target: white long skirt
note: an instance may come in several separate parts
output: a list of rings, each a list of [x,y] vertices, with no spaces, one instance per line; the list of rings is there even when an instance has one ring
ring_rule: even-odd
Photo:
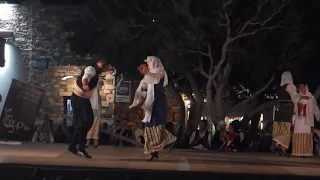
[[[313,154],[313,138],[311,130],[311,126],[306,124],[306,120],[305,117],[296,117],[294,123],[294,131],[292,139],[292,155],[295,156],[312,156]]]

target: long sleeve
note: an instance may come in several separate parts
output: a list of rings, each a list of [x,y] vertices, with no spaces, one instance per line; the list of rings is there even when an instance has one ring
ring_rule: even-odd
[[[98,91],[102,88],[104,84],[102,79],[100,77],[98,83],[96,87],[98,90]]]
[[[288,84],[286,88],[286,91],[290,94],[291,100],[294,102],[292,103],[296,103],[299,99],[300,97],[298,93],[297,94],[297,89],[295,85],[291,84]]]
[[[134,99],[132,104],[131,107],[133,107],[137,106],[145,99],[147,94],[146,95],[146,91],[143,90],[147,90],[147,84],[145,84],[145,83],[141,81],[135,93]]]
[[[194,131],[191,136],[189,141],[189,145],[192,145],[190,144],[194,141],[196,134],[196,132]]]
[[[91,66],[89,66],[84,69],[84,74],[82,78],[83,79],[81,80],[86,79],[89,81],[95,76],[96,72],[95,68]]]
[[[152,84],[148,84],[147,91],[147,95],[143,105],[143,107],[145,111],[145,116],[142,122],[150,122],[152,115],[153,104],[155,99],[154,96],[154,85]]]
[[[316,120],[319,121],[320,119],[320,111],[316,101],[314,97],[313,99],[313,109]]]
[[[37,131],[33,134],[32,141],[33,142],[37,142],[38,140],[38,132]]]
[[[212,139],[212,135],[213,134],[209,133],[208,138],[208,143],[209,147],[211,147]]]

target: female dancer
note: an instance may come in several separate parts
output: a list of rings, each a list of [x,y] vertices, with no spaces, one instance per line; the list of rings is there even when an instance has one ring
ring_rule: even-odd
[[[279,155],[284,156],[288,156],[287,153],[287,149],[288,149],[291,138],[291,128],[294,108],[294,104],[298,101],[299,97],[297,90],[294,84],[293,85],[293,81],[291,73],[287,71],[282,74],[281,79],[281,83],[279,87],[277,87],[277,92],[279,104],[278,103],[278,108],[275,114],[275,117],[273,125],[273,140],[276,144],[276,150]]]
[[[148,68],[142,66],[141,71],[144,75],[144,77],[135,93],[135,98],[132,105],[128,108],[132,108],[142,103],[142,99],[146,98],[145,99],[142,106],[145,112],[145,116],[143,120],[145,124],[144,137],[145,140],[144,151],[145,154],[149,155],[148,161],[154,160],[159,158],[158,153],[161,150],[166,146],[175,142],[176,141],[176,137],[166,130],[165,127],[167,116],[165,106],[166,108],[166,100],[164,91],[164,87],[168,84],[168,78],[160,59],[154,56],[148,56],[145,61]]]
[[[292,156],[299,156],[303,157],[308,156],[313,156],[313,134],[312,129],[314,125],[314,116],[319,122],[320,116],[320,111],[315,99],[309,91],[307,84],[299,84],[299,92],[300,98],[295,105],[295,110],[294,123],[293,121],[294,127],[294,131],[292,141]]]

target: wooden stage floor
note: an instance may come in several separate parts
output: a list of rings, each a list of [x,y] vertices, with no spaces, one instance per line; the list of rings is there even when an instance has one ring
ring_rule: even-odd
[[[143,150],[139,148],[132,148],[105,146],[100,146],[97,148],[88,148],[88,152],[93,156],[93,159],[84,159],[71,154],[66,150],[67,144],[50,144],[24,143],[21,145],[0,145],[0,165],[14,165],[36,167],[61,167],[84,168],[88,171],[95,168],[111,169],[124,169],[132,171],[147,170],[154,170],[176,172],[176,171],[183,172],[221,173],[234,174],[271,175],[280,175],[320,177],[320,157],[314,157],[305,158],[295,157],[281,157],[271,154],[241,153],[202,152],[190,150],[182,150],[174,149],[170,154],[165,151],[160,155],[160,160],[150,162],[146,162],[143,154]]]

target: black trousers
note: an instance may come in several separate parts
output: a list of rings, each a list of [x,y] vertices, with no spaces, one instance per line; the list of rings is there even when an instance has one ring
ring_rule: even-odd
[[[73,114],[73,131],[74,129],[73,135],[71,141],[70,147],[76,147],[77,144],[79,144],[78,150],[80,151],[84,151],[85,149],[85,144],[87,133],[92,126],[93,125],[94,117],[93,111],[91,105],[90,100],[85,98],[82,98],[74,94],[72,94],[71,99]]]

